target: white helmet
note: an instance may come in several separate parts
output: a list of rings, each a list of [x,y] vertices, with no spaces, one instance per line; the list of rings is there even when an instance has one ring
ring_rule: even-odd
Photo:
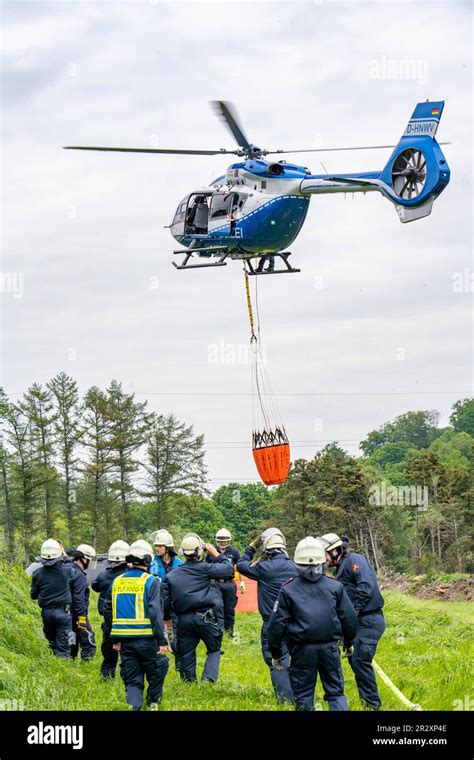
[[[275,533],[281,534],[281,532],[278,528],[274,527],[270,527],[263,531],[260,536],[262,543],[268,538],[272,535],[277,534]]]
[[[323,565],[326,561],[325,549],[321,541],[312,536],[308,536],[300,541],[297,545],[295,550],[294,559],[295,564],[300,565]]]
[[[343,542],[341,538],[337,534],[333,533],[328,533],[317,538],[324,545],[325,551],[329,552],[338,547],[342,546]]]
[[[286,549],[286,540],[283,534],[278,530],[273,531],[270,535],[266,535],[262,542],[264,551],[272,549]]]
[[[144,540],[140,539],[131,544],[128,550],[127,555],[141,560],[146,560],[149,556],[149,563],[152,560],[154,553],[152,548],[150,544]]]
[[[91,546],[87,544],[80,544],[75,551],[77,552],[81,552],[87,560],[92,560],[96,559],[96,553],[95,549]]]
[[[129,545],[126,541],[118,540],[111,544],[108,551],[108,560],[114,562],[125,562],[126,557],[129,552]]]
[[[195,533],[187,533],[183,538],[181,544],[180,550],[184,555],[189,556],[194,555],[197,550],[203,550],[203,542],[199,535]]]
[[[216,541],[219,542],[229,542],[232,538],[231,532],[224,528],[218,530],[215,536]]]
[[[48,539],[42,544],[40,554],[41,558],[46,560],[51,559],[55,559],[59,558],[62,554],[61,546],[58,541],[52,539]]]
[[[156,533],[154,540],[155,546],[160,545],[164,546],[168,548],[174,548],[174,541],[172,535],[165,529],[159,529]]]

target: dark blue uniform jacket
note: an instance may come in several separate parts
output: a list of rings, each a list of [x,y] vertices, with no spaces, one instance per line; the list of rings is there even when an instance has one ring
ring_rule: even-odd
[[[322,574],[309,579],[299,576],[284,584],[281,589],[270,619],[268,631],[268,642],[273,657],[281,657],[281,643],[286,637],[291,648],[291,643],[329,643],[343,639],[345,645],[350,646],[355,638],[357,627],[357,616],[342,584]]]
[[[216,590],[210,582],[214,579],[232,579],[234,575],[233,563],[222,555],[213,563],[196,560],[188,560],[182,565],[169,573],[162,583],[163,609],[165,619],[169,619],[173,613],[180,615],[190,612],[205,610],[213,607],[222,602],[220,593],[216,596]]]
[[[354,552],[347,552],[343,554],[336,572],[336,579],[342,583],[356,611],[366,613],[382,609],[384,605],[384,601],[379,588],[374,568],[365,556]]]
[[[71,566],[73,570],[72,589],[72,615],[74,619],[80,616],[87,616],[88,612],[90,591],[88,585],[87,576],[85,572],[80,568],[76,562],[64,563],[68,566]]]
[[[243,575],[258,582],[258,608],[263,619],[268,620],[272,612],[273,607],[283,583],[298,574],[297,568],[292,560],[284,553],[275,551],[269,552],[267,556],[252,564],[255,553],[255,549],[247,545],[237,565],[238,572]]]
[[[70,605],[72,600],[71,590],[71,586],[73,579],[73,573],[71,565],[63,563],[62,558],[51,560],[44,560],[42,566],[33,573],[30,593],[32,599],[37,599],[41,608],[56,606]]]
[[[224,551],[218,546],[215,547],[219,553],[220,557],[213,557],[213,556],[208,554],[206,557],[206,561],[211,562],[215,562],[219,561],[221,556],[224,556],[231,561],[234,566],[236,565],[240,558],[240,554],[238,550],[231,546],[225,547]]]

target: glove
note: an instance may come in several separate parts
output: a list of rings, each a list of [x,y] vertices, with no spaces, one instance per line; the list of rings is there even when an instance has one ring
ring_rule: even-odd
[[[352,656],[353,654],[353,646],[349,646],[345,645],[343,646],[342,657],[344,658],[348,658]]]
[[[283,671],[284,669],[281,658],[272,658],[272,666],[275,670],[279,671]]]
[[[241,579],[239,586],[240,592],[241,594],[245,593],[246,589],[245,582],[242,580]]]
[[[86,616],[80,615],[82,616],[78,616],[76,624],[77,629],[81,631],[86,632],[87,630],[87,620]]]
[[[260,536],[259,536],[253,540],[250,544],[251,547],[256,550],[257,549],[262,545],[262,541]]]

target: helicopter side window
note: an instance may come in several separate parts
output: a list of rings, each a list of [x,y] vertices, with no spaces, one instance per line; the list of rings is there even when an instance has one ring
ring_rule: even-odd
[[[217,194],[212,196],[211,206],[210,213],[210,219],[226,218],[230,212],[234,194],[230,193],[231,194]]]
[[[184,217],[186,209],[187,203],[186,201],[180,204],[177,209],[172,223],[173,225],[184,221]]]
[[[240,212],[243,212],[243,208],[246,202],[248,196],[245,194],[239,193],[238,195],[238,199],[236,205],[236,210]]]

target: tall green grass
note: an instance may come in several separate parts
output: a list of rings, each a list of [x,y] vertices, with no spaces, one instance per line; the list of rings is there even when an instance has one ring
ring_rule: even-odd
[[[29,580],[22,570],[0,565],[0,708],[34,710],[127,710],[122,680],[118,676],[114,682],[104,682],[99,675],[100,651],[94,661],[60,661],[51,654],[42,632],[40,612],[37,603],[29,599]],[[427,710],[450,710],[472,698],[472,678],[471,674],[473,621],[472,605],[465,603],[423,601],[395,592],[385,592],[387,629],[377,652],[377,662],[407,697]],[[237,619],[235,642],[224,638],[220,677],[217,684],[186,684],[181,682],[171,662],[164,689],[162,710],[280,710],[273,697],[268,671],[260,654],[260,619],[257,613],[239,613]],[[347,696],[352,710],[361,710],[351,669],[344,663]],[[382,682],[380,688],[384,710],[406,709]],[[100,619],[96,611],[97,596],[91,593],[91,621],[100,642]],[[322,709],[326,709],[319,684],[316,698]],[[203,667],[203,645],[199,649],[199,668]]]

